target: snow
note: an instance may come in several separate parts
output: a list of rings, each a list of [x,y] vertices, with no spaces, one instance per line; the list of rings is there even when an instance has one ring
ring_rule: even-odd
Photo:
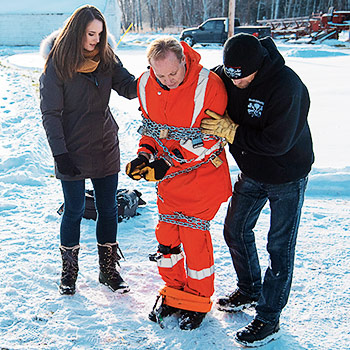
[[[134,182],[120,172],[119,188],[139,189],[147,205],[138,210],[140,215],[119,224],[118,239],[126,259],[122,264],[122,275],[131,287],[130,293],[123,295],[116,294],[98,283],[98,265],[94,221],[82,220],[80,268],[76,294],[72,297],[59,295],[57,288],[60,276],[59,231],[60,217],[55,213],[63,200],[60,182],[53,177],[53,161],[42,126],[39,105],[38,81],[44,61],[38,56],[38,48],[22,47],[0,47],[0,308],[0,348],[12,349],[239,349],[232,339],[236,330],[249,322],[255,313],[251,310],[237,314],[222,313],[214,307],[197,330],[185,332],[178,329],[176,317],[167,318],[163,329],[148,320],[147,315],[153,306],[158,289],[163,285],[154,263],[148,261],[148,254],[155,252],[157,244],[154,235],[157,213],[154,185],[142,181]],[[349,349],[350,261],[350,166],[349,162],[350,134],[348,103],[350,92],[350,50],[347,44],[335,46],[333,42],[316,45],[294,44],[279,41],[278,45],[288,65],[296,71],[308,87],[312,101],[309,119],[313,137],[316,159],[309,181],[299,232],[293,284],[289,301],[281,316],[281,337],[262,349]],[[138,138],[137,129],[140,123],[137,100],[127,101],[113,92],[110,105],[120,128],[122,170],[135,155]],[[216,270],[214,299],[235,289],[235,278],[230,257],[222,235],[223,223],[227,202],[221,208],[211,224]],[[137,76],[146,69],[145,47],[156,35],[137,35],[129,34],[118,48],[118,54],[125,66]],[[269,207],[264,207],[256,229],[257,246],[263,270],[267,267],[266,236],[269,225]],[[203,47],[195,47],[202,56],[202,63],[209,68],[221,63],[223,48],[215,46]],[[239,171],[231,156],[228,155],[233,182]]]

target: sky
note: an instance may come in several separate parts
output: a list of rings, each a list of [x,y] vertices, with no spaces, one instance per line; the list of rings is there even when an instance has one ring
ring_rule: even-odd
[[[59,8],[56,1],[49,0],[45,1],[41,0],[33,0],[29,1],[23,0],[16,0],[14,1],[8,1],[1,3],[1,13],[31,14],[36,13],[64,13],[71,14],[73,9],[77,8],[88,3],[81,0],[59,0]],[[102,10],[104,9],[108,0],[92,0],[93,4],[97,7]]]

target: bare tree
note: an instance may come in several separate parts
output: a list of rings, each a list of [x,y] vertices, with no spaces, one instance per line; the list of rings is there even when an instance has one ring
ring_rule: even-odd
[[[164,29],[171,26],[186,27],[197,25],[210,17],[219,17],[224,16],[228,17],[228,8],[229,0],[119,0],[120,7],[122,12],[122,27],[124,30],[133,22],[135,30],[142,30],[145,22],[149,25],[151,29],[157,30]],[[255,21],[263,18],[267,19],[286,18],[304,16],[310,16],[314,13],[326,13],[331,6],[338,10],[350,10],[350,0],[236,0],[235,12],[235,16],[240,19],[241,24],[254,24]]]
[[[209,18],[209,10],[208,5],[209,7],[210,0],[202,0],[203,12],[203,20],[205,20]]]

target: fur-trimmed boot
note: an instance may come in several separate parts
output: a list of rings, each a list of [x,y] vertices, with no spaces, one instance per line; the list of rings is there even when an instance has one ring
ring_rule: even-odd
[[[121,258],[117,252],[118,248],[118,243],[107,243],[105,244],[97,244],[98,248],[99,260],[100,271],[99,276],[99,282],[103,284],[108,286],[111,290],[116,291],[120,293],[125,293],[130,290],[127,284],[122,278],[116,268],[116,264],[120,266],[119,262],[118,262]]]
[[[71,247],[60,246],[60,248],[62,259],[62,268],[61,281],[59,287],[60,294],[65,295],[73,295],[75,292],[75,285],[77,278],[79,269],[78,264],[78,255],[80,247],[79,245],[75,245],[77,246]]]

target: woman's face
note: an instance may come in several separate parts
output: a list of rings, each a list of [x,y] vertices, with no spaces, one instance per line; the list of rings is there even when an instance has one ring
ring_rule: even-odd
[[[101,34],[102,34],[103,28],[103,24],[100,20],[94,19],[87,25],[83,41],[83,48],[88,51],[93,51],[98,43],[99,43]]]

